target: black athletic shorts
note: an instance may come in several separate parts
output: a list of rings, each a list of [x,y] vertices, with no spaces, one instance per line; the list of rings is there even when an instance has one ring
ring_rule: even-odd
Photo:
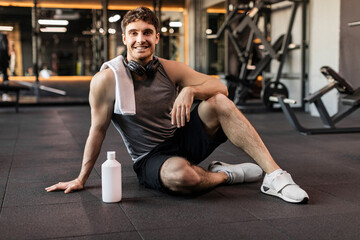
[[[160,169],[164,162],[168,159],[175,156],[183,157],[193,164],[198,164],[204,160],[221,144],[228,140],[221,127],[219,129],[214,137],[210,137],[206,132],[200,119],[198,113],[198,104],[192,111],[190,117],[190,122],[187,122],[184,127],[177,129],[173,137],[160,144],[142,159],[136,162],[133,167],[139,179],[139,183],[147,187],[169,193],[170,191],[162,185],[160,178]]]

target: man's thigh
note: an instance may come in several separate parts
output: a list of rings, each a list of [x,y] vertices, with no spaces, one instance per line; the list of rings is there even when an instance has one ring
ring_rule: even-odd
[[[221,144],[228,139],[220,127],[213,137],[207,133],[199,116],[198,111],[198,105],[191,111],[190,123],[189,121],[184,127],[178,129],[173,137],[160,144],[155,148],[145,157],[134,164],[134,169],[138,176],[139,182],[147,187],[159,190],[165,192],[169,191],[162,184],[160,176],[160,170],[165,161],[175,156],[184,158],[192,164],[198,164],[204,160]]]
[[[216,131],[212,134],[208,133],[201,118],[199,113],[202,103],[195,107],[191,113],[190,120],[184,127],[180,129],[179,145],[180,151],[180,155],[189,161],[194,164],[198,164],[204,160],[221,144],[225,142],[227,138],[221,127],[218,127]]]

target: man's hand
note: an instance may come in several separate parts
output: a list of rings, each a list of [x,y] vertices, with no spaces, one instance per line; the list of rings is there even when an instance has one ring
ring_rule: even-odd
[[[80,180],[76,178],[76,179],[73,180],[68,182],[60,182],[56,184],[46,188],[44,189],[48,192],[50,192],[58,190],[65,190],[64,193],[69,193],[72,191],[76,190],[80,190],[84,188],[84,184],[82,184]]]
[[[171,112],[171,122],[173,125],[176,124],[178,128],[185,126],[185,119],[187,123],[188,122],[190,121],[190,112],[191,108],[194,98],[194,94],[191,88],[190,87],[186,87],[181,90],[179,94],[175,100],[172,111]]]

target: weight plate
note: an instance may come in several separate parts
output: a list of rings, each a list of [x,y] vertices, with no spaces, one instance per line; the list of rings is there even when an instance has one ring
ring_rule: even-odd
[[[266,84],[261,93],[262,100],[266,108],[273,109],[274,102],[270,101],[270,96],[283,96],[286,98],[290,97],[289,96],[289,93],[287,88],[283,83],[279,82],[270,82]]]

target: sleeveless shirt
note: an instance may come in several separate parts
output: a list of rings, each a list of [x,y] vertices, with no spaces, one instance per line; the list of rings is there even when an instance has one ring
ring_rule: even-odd
[[[119,132],[132,159],[135,162],[141,159],[149,153],[156,146],[174,135],[177,126],[171,124],[171,117],[170,113],[178,93],[175,85],[167,75],[161,63],[160,63],[157,71],[154,76],[141,81],[133,80],[135,97],[136,111],[136,115],[122,115],[114,113],[112,115],[112,123]]]

